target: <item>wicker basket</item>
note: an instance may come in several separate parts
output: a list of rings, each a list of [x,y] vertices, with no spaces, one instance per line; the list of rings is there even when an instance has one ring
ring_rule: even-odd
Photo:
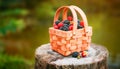
[[[81,9],[76,6],[72,6],[74,5],[70,6],[63,6],[57,9],[56,13],[54,17],[54,22],[53,22],[54,24],[56,20],[57,21],[61,11],[63,11],[63,14],[62,19],[65,20],[67,19],[67,14],[69,9],[70,10],[72,14],[73,18],[73,30],[69,31],[64,31],[57,29],[55,29],[52,27],[49,28],[50,41],[52,50],[53,50],[63,55],[63,56],[67,56],[74,52],[78,52],[86,50],[88,50],[89,47],[91,42],[92,31],[92,27],[88,26],[87,19],[84,13]],[[81,15],[82,19],[84,22],[84,28],[80,29],[77,29],[77,22],[78,20],[76,11],[77,13]]]

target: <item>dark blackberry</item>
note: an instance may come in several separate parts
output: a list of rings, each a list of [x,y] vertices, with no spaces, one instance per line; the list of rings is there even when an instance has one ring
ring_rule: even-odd
[[[73,52],[72,55],[72,57],[77,58],[79,56],[79,52]]]
[[[67,24],[69,25],[70,23],[70,21],[68,20],[66,20],[62,23]]]
[[[67,26],[64,26],[60,27],[60,30],[67,31],[69,30]]]
[[[70,24],[68,25],[69,24],[65,24],[63,25],[69,27]]]
[[[83,26],[77,25],[77,29],[79,29],[83,28]]]
[[[78,24],[80,24],[80,20],[78,20]]]
[[[63,27],[60,27],[59,30],[63,30]]]
[[[58,25],[60,22],[60,20],[58,20],[54,22],[56,23],[54,24]]]

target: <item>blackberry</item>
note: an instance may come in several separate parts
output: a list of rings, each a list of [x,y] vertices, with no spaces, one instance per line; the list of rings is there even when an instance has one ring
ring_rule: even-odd
[[[79,56],[79,52],[73,52],[72,55],[72,57],[77,58]]]
[[[83,28],[83,26],[77,25],[77,29],[79,29]]]
[[[69,31],[68,27],[63,27],[64,29],[64,31]]]
[[[67,24],[65,24],[63,25],[69,27],[69,25]]]
[[[70,21],[68,20],[66,20],[62,23],[67,24],[69,25],[70,23]]]
[[[54,24],[58,25],[60,22],[60,20],[58,20],[54,22],[56,23]]]
[[[60,30],[67,31],[69,30],[67,26],[65,25],[61,27],[60,26]]]
[[[80,24],[80,20],[78,20],[78,24]]]

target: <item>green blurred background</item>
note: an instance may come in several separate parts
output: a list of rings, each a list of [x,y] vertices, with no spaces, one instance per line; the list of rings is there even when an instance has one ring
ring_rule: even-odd
[[[48,28],[53,25],[52,24],[54,15],[57,8],[64,5],[75,5],[83,9],[84,13],[85,12],[88,19],[89,25],[93,27],[93,31],[92,42],[98,44],[104,45],[109,51],[110,55],[108,63],[109,69],[120,69],[120,39],[120,0],[0,0],[0,69],[34,69],[34,57],[35,49],[42,44],[50,42],[49,41],[49,39]]]

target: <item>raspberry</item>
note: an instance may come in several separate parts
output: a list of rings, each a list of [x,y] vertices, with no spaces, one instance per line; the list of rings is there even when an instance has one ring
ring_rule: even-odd
[[[84,22],[82,20],[80,23],[81,24],[79,25],[84,27]]]
[[[71,21],[73,20],[72,16],[68,16],[67,18],[70,22]]]
[[[58,27],[62,27],[64,25],[61,21],[58,25]]]
[[[60,22],[60,20],[58,20],[54,22],[56,23],[54,24],[58,25]]]
[[[60,28],[56,25],[54,25],[54,28],[56,29]]]
[[[81,54],[82,57],[86,57],[87,56],[87,52],[86,51],[82,51]]]
[[[69,28],[69,30],[73,30],[73,25],[70,25]]]

